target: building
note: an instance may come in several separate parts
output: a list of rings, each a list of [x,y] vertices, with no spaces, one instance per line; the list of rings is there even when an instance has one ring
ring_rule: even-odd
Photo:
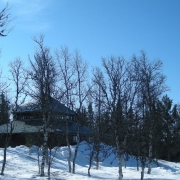
[[[43,140],[43,123],[42,114],[38,106],[34,103],[28,103],[18,108],[14,115],[15,119],[14,121],[8,124],[4,124],[0,126],[0,130],[1,142],[0,146],[3,146],[3,140],[7,134],[7,131],[9,134],[12,128],[12,134],[10,144],[10,146],[25,145],[29,146],[34,144],[37,145],[41,145]],[[50,147],[55,146],[66,145],[65,136],[68,128],[68,133],[70,144],[76,144],[77,138],[77,132],[76,113],[58,101],[52,98],[51,107],[52,111],[51,116],[49,127],[49,141],[48,143]],[[90,130],[88,127],[80,125],[79,127],[80,137],[80,141],[84,140],[88,141],[90,136]],[[66,122],[69,124],[67,129]]]

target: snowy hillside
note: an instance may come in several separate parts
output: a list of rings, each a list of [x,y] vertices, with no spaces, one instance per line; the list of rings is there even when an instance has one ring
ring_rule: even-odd
[[[112,154],[106,159],[100,163],[100,169],[98,170],[95,169],[95,166],[92,167],[91,172],[91,177],[89,178],[87,174],[88,168],[88,153],[89,155],[87,144],[83,141],[80,146],[77,159],[76,170],[76,174],[72,174],[68,173],[67,156],[67,147],[61,147],[56,151],[56,155],[53,161],[51,172],[51,179],[58,180],[83,180],[88,179],[95,180],[99,179],[116,180],[118,176],[118,172],[117,161],[114,154]],[[0,176],[0,179],[11,180],[28,180],[32,179],[43,180],[47,179],[47,177],[39,177],[38,173],[37,150],[35,146],[28,148],[24,146],[20,146],[15,148],[8,148],[7,155],[7,163],[4,176]],[[161,160],[157,162],[159,162],[159,167],[153,165],[152,171],[151,175],[146,174],[144,179],[153,180],[180,180],[180,163],[173,163]],[[140,171],[136,171],[136,163],[134,158],[130,158],[127,163],[127,167],[123,169],[124,180],[136,180],[140,179]],[[0,149],[0,166],[1,168],[2,160],[3,150]],[[74,146],[72,146],[72,151],[74,151]]]

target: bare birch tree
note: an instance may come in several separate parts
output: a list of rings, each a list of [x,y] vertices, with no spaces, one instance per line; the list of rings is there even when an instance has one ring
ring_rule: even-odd
[[[105,132],[107,128],[107,124],[105,125],[104,115],[106,108],[105,102],[105,97],[100,84],[96,82],[96,79],[93,79],[93,89],[91,95],[92,98],[94,103],[95,109],[93,122],[93,126],[92,126],[94,134],[93,132],[94,141],[93,139],[94,144],[94,148],[92,148],[96,151],[94,153],[95,155],[96,169],[99,169],[99,163],[100,159],[99,155],[101,150],[101,142],[105,139],[101,138],[105,135]],[[99,79],[99,82],[103,82],[104,78],[102,73],[99,68],[95,68],[93,71],[93,75],[94,73],[96,74],[95,77]]]
[[[29,91],[29,95],[37,102],[38,108],[42,114],[43,120],[43,138],[42,153],[41,170],[40,175],[43,176],[45,175],[44,171],[46,158],[47,154],[47,146],[49,134],[50,126],[49,128],[52,111],[52,103],[51,103],[53,95],[55,92],[57,76],[56,67],[53,58],[50,53],[50,49],[48,47],[44,46],[44,38],[45,37],[41,36],[38,38],[33,38],[34,42],[37,44],[38,48],[34,55],[34,62],[29,56],[29,61],[31,68],[28,72],[29,77],[30,81],[28,85]]]
[[[10,71],[12,79],[10,77],[10,82],[11,80],[14,87],[15,85],[14,99],[12,100],[11,111],[11,112],[13,116],[13,120],[17,120],[16,113],[19,107],[24,101],[26,97],[25,89],[27,80],[27,75],[23,69],[23,62],[19,59],[21,58],[18,58],[14,61],[9,63]],[[15,127],[14,126],[15,121],[10,121],[9,117],[4,118],[6,119],[7,127],[6,137],[4,149],[3,163],[1,173],[2,176],[4,173],[6,162],[7,147],[8,147],[11,137],[13,131]],[[8,107],[6,104],[6,108],[8,112]],[[9,110],[10,112],[10,109]]]
[[[59,86],[59,91],[61,92],[61,96],[63,94],[62,98],[61,98],[63,103],[67,106],[67,111],[68,111],[68,109],[72,108],[73,104],[73,91],[75,87],[74,72],[74,70],[72,58],[67,47],[62,47],[60,51],[56,51],[56,56],[58,63],[58,74],[60,83]],[[68,127],[69,121],[68,112],[65,112],[64,113],[64,117],[66,124],[66,141],[68,148],[68,165],[70,174],[72,172],[71,159],[72,154],[69,139],[69,125]]]
[[[121,143],[125,136],[125,134],[118,128],[124,128],[119,125],[123,125],[122,120],[123,122],[123,116],[122,111],[121,100],[123,93],[124,83],[126,72],[125,60],[124,59],[120,57],[116,58],[114,57],[110,57],[110,59],[106,60],[107,59],[102,59],[102,61],[103,67],[105,71],[105,75],[106,79],[99,81],[98,75],[94,74],[94,79],[101,87],[105,97],[106,97],[106,101],[107,109],[109,109],[111,114],[111,124],[113,127],[114,134],[115,138],[117,153],[118,158],[119,174],[119,180],[122,180],[122,175],[123,177],[122,170],[123,150],[121,147]],[[118,133],[121,132],[121,135]]]
[[[3,37],[7,36],[8,34],[13,28],[8,29],[8,25],[9,25],[12,19],[11,18],[9,11],[9,7],[8,2],[5,7],[0,11],[0,36]],[[4,150],[3,161],[1,173],[2,176],[4,173],[6,161],[6,153],[7,149],[10,139],[13,128],[12,125],[12,121],[10,124],[10,134],[8,131],[9,127],[8,129],[9,123],[9,118],[8,118],[6,123],[7,125],[7,135],[6,137]],[[2,83],[1,77],[0,79],[0,84],[1,88],[0,86],[0,90],[2,93],[5,85],[6,87],[6,83]],[[1,53],[1,48],[0,50],[0,55]],[[0,74],[1,76],[1,71]]]
[[[26,72],[23,66],[23,61],[18,57],[13,61],[9,63],[10,70],[11,76],[10,80],[15,88],[13,88],[14,90],[14,95],[15,99],[12,101],[14,101],[13,106],[13,110],[12,108],[13,114],[13,119],[16,120],[18,120],[15,118],[17,118],[15,113],[18,109],[20,105],[21,106],[24,103],[27,96],[27,94],[26,90],[28,77]]]
[[[72,172],[75,173],[75,164],[78,150],[80,141],[80,125],[81,125],[83,120],[81,119],[83,118],[82,113],[83,104],[87,97],[90,89],[87,84],[87,67],[88,67],[86,62],[84,61],[83,60],[79,52],[77,51],[75,51],[74,60],[75,79],[75,99],[77,100],[76,103],[75,107],[77,116],[76,117],[75,122],[76,120],[77,132],[77,142],[74,154],[73,161],[73,168]]]
[[[123,57],[114,57],[112,56],[108,59],[102,59],[102,64],[104,69],[104,73],[99,70],[94,74],[94,82],[101,88],[102,94],[104,99],[106,99],[103,103],[106,107],[106,111],[110,114],[108,119],[110,119],[109,126],[110,126],[114,136],[116,149],[117,153],[119,170],[119,180],[122,180],[122,164],[124,153],[128,150],[129,146],[129,140],[132,128],[133,119],[132,116],[134,107],[134,103],[137,98],[137,90],[139,85],[136,81],[135,76],[132,72],[131,63],[126,61]]]
[[[151,165],[153,158],[153,143],[155,136],[154,138],[153,130],[155,122],[155,116],[154,108],[157,101],[161,96],[162,94],[168,90],[167,86],[165,85],[166,77],[163,75],[162,70],[162,62],[159,60],[152,62],[149,61],[145,53],[142,50],[140,58],[135,56],[133,58],[134,65],[136,68],[138,78],[139,76],[140,86],[138,92],[139,103],[142,110],[142,121],[143,119],[141,126],[145,128],[143,131],[146,129],[145,133],[149,135],[148,140],[149,144],[148,145],[148,160],[149,158],[148,165],[148,174],[151,174]],[[143,178],[143,174],[144,173],[143,171],[142,176]]]

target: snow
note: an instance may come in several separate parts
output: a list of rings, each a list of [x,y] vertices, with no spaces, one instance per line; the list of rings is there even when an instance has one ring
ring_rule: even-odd
[[[68,172],[68,164],[67,159],[68,151],[67,147],[59,147],[58,149],[54,148],[51,152],[55,154],[52,164],[51,173],[51,180],[95,180],[99,179],[112,180],[117,180],[118,176],[118,171],[117,160],[114,154],[109,152],[110,154],[107,158],[100,162],[100,166],[99,170],[95,170],[95,164],[94,162],[91,171],[91,177],[88,177],[87,173],[88,171],[88,167],[89,147],[86,142],[82,142],[80,145],[77,158],[76,167],[76,174],[72,174]],[[7,180],[44,180],[49,179],[46,177],[40,177],[38,173],[38,158],[37,153],[38,155],[37,147],[33,146],[29,148],[25,146],[19,146],[15,148],[9,147],[7,151],[7,162],[5,171],[4,176],[0,176],[0,179]],[[162,160],[158,160],[158,166],[155,164],[153,164],[151,176],[145,173],[144,180],[180,180],[180,163],[169,162]],[[141,167],[139,171],[136,170],[136,162],[134,157],[130,157],[126,164],[127,168],[123,167],[123,180],[140,180]],[[3,150],[4,149],[0,148],[0,169],[1,167],[3,154]],[[72,154],[74,153],[75,146],[71,146]],[[144,171],[147,172],[147,167]],[[47,166],[46,171],[47,173]]]

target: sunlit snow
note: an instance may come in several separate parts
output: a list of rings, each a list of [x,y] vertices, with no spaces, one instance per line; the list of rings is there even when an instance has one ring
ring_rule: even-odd
[[[117,160],[114,154],[112,153],[105,159],[101,162],[99,170],[95,170],[95,161],[93,164],[91,171],[91,178],[87,175],[89,163],[89,153],[88,146],[86,142],[82,142],[79,149],[78,154],[76,165],[76,174],[72,174],[68,172],[68,168],[67,157],[68,154],[67,147],[59,147],[56,152],[55,149],[51,152],[56,154],[53,160],[51,171],[51,179],[56,180],[87,180],[85,179],[92,180],[102,179],[109,180],[117,180],[118,176],[118,171]],[[0,179],[11,180],[28,180],[32,179],[43,180],[48,179],[48,177],[40,177],[38,171],[37,151],[37,147],[33,146],[29,148],[25,146],[19,146],[15,148],[8,148],[7,153],[7,162],[5,171],[4,176],[0,176]],[[147,174],[147,168],[145,169],[145,173],[144,180],[180,180],[180,163],[166,162],[168,161],[160,160],[158,162],[159,166],[153,164],[152,170],[152,174],[150,175]],[[131,157],[126,163],[127,167],[125,168],[123,165],[123,180],[139,180],[140,178],[141,169],[137,171],[135,158]],[[0,152],[0,169],[1,167],[3,154],[3,150],[1,147]],[[73,154],[74,154],[74,150],[75,146],[71,146]],[[47,166],[45,171],[47,172]]]

